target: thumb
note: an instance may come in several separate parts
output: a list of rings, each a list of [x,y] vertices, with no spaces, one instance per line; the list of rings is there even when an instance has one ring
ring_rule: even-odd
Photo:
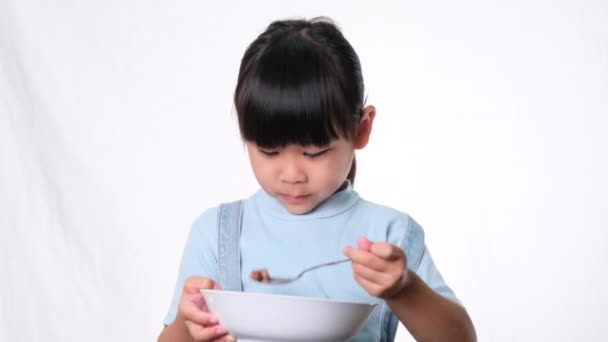
[[[212,279],[204,277],[198,276],[192,276],[187,278],[184,284],[184,291],[190,293],[198,293],[200,289],[212,289],[217,285]]]
[[[375,255],[387,260],[394,260],[405,256],[404,252],[400,248],[388,243],[380,242],[373,244],[370,250]]]

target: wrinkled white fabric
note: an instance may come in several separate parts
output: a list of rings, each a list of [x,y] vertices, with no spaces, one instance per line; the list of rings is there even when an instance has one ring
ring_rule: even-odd
[[[370,145],[358,155],[357,191],[371,200],[408,211],[424,226],[436,265],[472,315],[480,341],[607,341],[606,311],[608,278],[604,271],[607,258],[608,128],[608,13],[602,1],[561,2],[541,0],[523,2],[479,1],[466,2],[266,1],[0,0],[0,342],[154,341],[157,337],[175,284],[180,257],[191,223],[203,209],[237,198],[243,198],[258,188],[238,135],[231,101],[242,52],[271,20],[285,17],[327,15],[336,19],[360,56],[370,102],[378,108]],[[396,340],[408,340],[402,327]]]

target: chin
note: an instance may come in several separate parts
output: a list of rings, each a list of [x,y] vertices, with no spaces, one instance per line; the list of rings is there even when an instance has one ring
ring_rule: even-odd
[[[304,206],[296,206],[283,203],[283,205],[288,212],[295,215],[301,215],[306,214],[312,211],[315,208],[308,205]]]

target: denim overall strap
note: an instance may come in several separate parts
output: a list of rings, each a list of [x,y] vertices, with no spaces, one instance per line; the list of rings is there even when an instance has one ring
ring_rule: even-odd
[[[240,250],[240,239],[242,211],[242,202],[241,200],[229,203],[225,203],[219,206],[217,223],[218,239],[218,255],[219,277],[219,283],[224,290],[237,291],[242,291],[241,271]]]
[[[408,268],[412,270],[418,269],[425,249],[424,236],[424,232],[420,225],[411,218],[408,218],[407,225],[404,235],[400,241],[399,245],[406,253]],[[392,313],[387,305],[384,302],[381,307],[381,320],[383,329],[382,342],[390,342],[394,341],[399,321],[396,315]]]

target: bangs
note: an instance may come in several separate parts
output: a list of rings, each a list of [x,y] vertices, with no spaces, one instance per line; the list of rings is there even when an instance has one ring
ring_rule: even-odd
[[[241,71],[243,79],[239,80],[239,85],[235,93],[235,106],[237,111],[242,138],[263,147],[272,148],[291,144],[325,146],[335,139],[344,138],[351,141],[354,137],[356,122],[352,117],[357,115],[345,99],[344,79],[336,66],[333,58],[325,53],[322,47],[303,36],[293,36],[277,43],[265,50],[258,56],[259,60],[249,69],[245,66]]]

